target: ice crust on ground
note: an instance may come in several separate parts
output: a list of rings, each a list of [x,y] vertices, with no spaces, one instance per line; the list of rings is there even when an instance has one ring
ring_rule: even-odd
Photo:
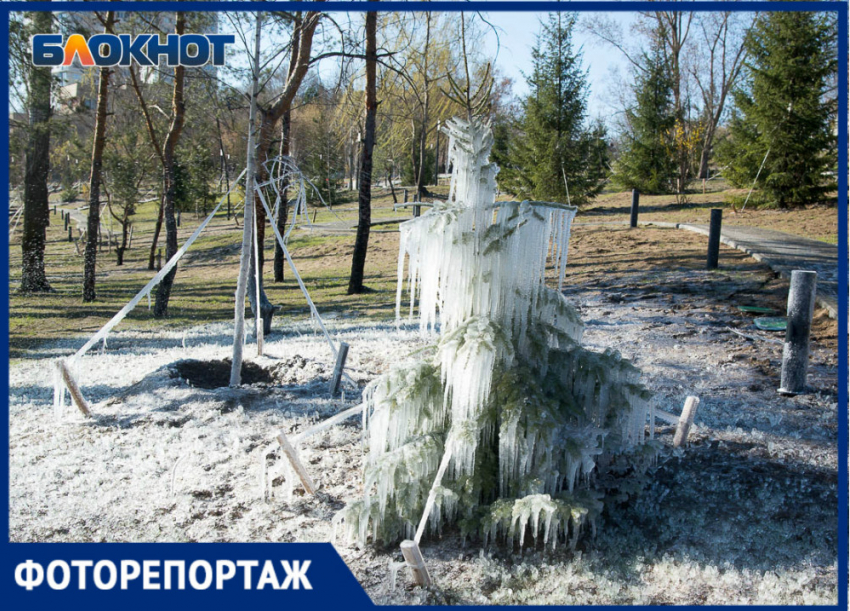
[[[392,541],[413,534],[431,492],[436,507],[428,522],[433,533],[445,523],[459,523],[464,534],[512,538],[523,546],[526,530],[555,545],[560,539],[574,546],[582,525],[600,510],[599,498],[576,490],[592,488],[595,470],[628,452],[635,468],[645,467],[644,429],[650,409],[649,394],[639,383],[640,372],[614,351],[595,353],[581,347],[583,325],[575,309],[560,292],[566,270],[568,241],[576,207],[546,202],[495,202],[497,166],[488,161],[493,139],[489,126],[478,120],[453,119],[446,125],[453,175],[448,201],[436,203],[425,215],[401,224],[396,315],[401,320],[406,285],[410,319],[426,337],[441,333],[430,351],[398,366],[369,385],[365,393],[364,427],[367,444],[363,499],[350,504],[339,516],[350,539]],[[559,291],[546,287],[547,262],[556,270]],[[442,481],[434,481],[443,455],[451,460]]]

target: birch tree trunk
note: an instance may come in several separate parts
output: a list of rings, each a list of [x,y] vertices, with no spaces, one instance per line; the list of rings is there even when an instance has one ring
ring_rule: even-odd
[[[251,100],[249,115],[249,131],[247,147],[247,163],[242,245],[235,301],[234,334],[230,386],[237,386],[241,384],[242,351],[244,340],[244,328],[245,304],[250,264],[252,257],[251,247],[254,229],[255,184],[256,162],[255,137],[255,123],[257,111],[257,99],[259,78],[260,42],[262,22],[260,13],[256,13],[256,22],[254,56],[252,63],[252,77]]]

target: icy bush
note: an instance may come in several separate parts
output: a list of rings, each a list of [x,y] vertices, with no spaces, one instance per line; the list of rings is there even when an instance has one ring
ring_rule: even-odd
[[[411,318],[417,315],[422,334],[441,332],[436,344],[374,381],[365,392],[364,439],[367,445],[363,499],[349,505],[339,516],[350,538],[388,542],[413,535],[431,493],[435,501],[427,527],[438,533],[444,524],[458,523],[463,533],[490,541],[501,537],[524,545],[528,537],[555,546],[560,540],[574,546],[585,524],[591,524],[602,508],[603,488],[616,488],[609,476],[629,475],[646,464],[644,428],[650,408],[648,392],[639,384],[640,372],[614,352],[595,353],[581,347],[583,325],[577,313],[560,292],[566,269],[568,241],[576,207],[544,202],[495,202],[497,166],[488,161],[493,137],[486,123],[456,119],[447,124],[453,173],[448,202],[436,202],[428,213],[401,225],[397,313],[400,320],[406,284]],[[545,287],[547,262],[554,266],[559,291]],[[436,478],[443,460],[449,460],[440,481]]]

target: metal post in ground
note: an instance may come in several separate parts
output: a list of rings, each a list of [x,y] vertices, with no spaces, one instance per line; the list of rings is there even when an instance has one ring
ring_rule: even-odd
[[[810,333],[815,303],[817,282],[817,273],[813,271],[793,270],[792,274],[787,307],[787,319],[786,336],[783,351],[781,377],[779,392],[783,394],[799,394],[805,391],[806,386]]]
[[[708,244],[707,267],[710,270],[717,269],[718,265],[722,220],[722,209],[712,209],[711,212]]]
[[[69,227],[70,217],[70,213],[69,213],[64,216],[64,228],[67,230]]]
[[[632,193],[631,207],[630,226],[632,228],[636,228],[638,223],[639,203],[639,191],[633,188]]]
[[[413,217],[415,218],[420,216],[420,213],[421,209],[420,205],[414,205],[413,208]],[[414,202],[419,202],[420,198],[418,194],[414,196]]]
[[[403,203],[408,203],[408,191],[407,189],[403,189]]]
[[[73,242],[73,236],[72,231],[73,231],[71,227],[69,225],[68,230],[68,242]]]

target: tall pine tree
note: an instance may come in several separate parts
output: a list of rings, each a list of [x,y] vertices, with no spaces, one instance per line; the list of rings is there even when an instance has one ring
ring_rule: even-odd
[[[500,187],[518,196],[582,204],[602,190],[602,182],[598,171],[598,151],[593,152],[598,139],[585,126],[588,90],[587,73],[583,68],[581,52],[573,49],[573,33],[577,18],[576,14],[559,13],[550,14],[543,25],[532,53],[532,73],[526,77],[530,92],[523,104],[523,115],[514,131],[501,126],[501,137],[512,131],[507,149],[498,141],[493,158],[503,169],[499,177]]]
[[[730,122],[728,139],[718,147],[718,161],[727,167],[723,174],[736,186],[748,187],[755,182],[767,199],[782,208],[821,201],[827,193],[836,188],[835,182],[827,173],[836,169],[836,139],[833,129],[836,106],[835,96],[828,94],[837,68],[835,49],[835,19],[830,16],[804,12],[771,12],[759,16],[746,43],[749,60],[745,66],[745,80],[734,96],[736,109]]]
[[[673,88],[662,46],[655,43],[649,53],[644,54],[642,68],[637,71],[635,83],[635,106],[626,111],[627,129],[622,138],[620,155],[614,169],[614,180],[623,187],[653,194],[668,193],[674,190],[677,172],[676,161],[670,141],[676,121],[673,100]]]

